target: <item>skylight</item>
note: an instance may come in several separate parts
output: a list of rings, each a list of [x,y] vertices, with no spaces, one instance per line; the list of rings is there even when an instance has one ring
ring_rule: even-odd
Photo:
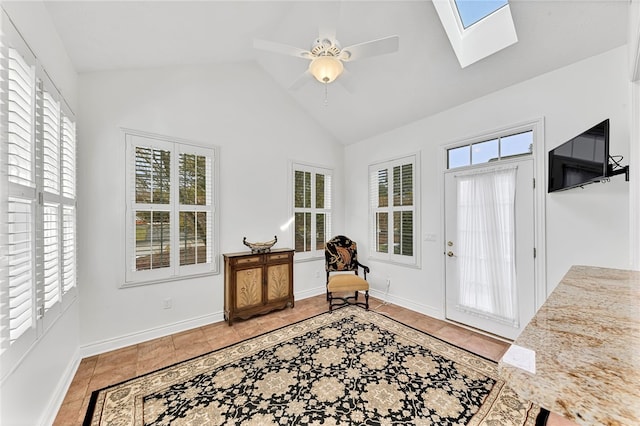
[[[508,0],[454,0],[462,24],[465,29],[476,23],[495,12],[499,9],[508,4]]]
[[[446,32],[453,49],[462,68],[466,67],[503,49],[517,42],[517,36],[508,0],[431,0]]]

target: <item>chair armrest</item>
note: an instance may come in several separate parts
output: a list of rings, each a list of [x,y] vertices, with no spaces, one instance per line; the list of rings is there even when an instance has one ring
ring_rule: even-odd
[[[364,272],[364,279],[366,279],[366,274],[370,272],[370,268],[367,266],[363,264],[358,261],[356,261],[359,267],[363,268]]]

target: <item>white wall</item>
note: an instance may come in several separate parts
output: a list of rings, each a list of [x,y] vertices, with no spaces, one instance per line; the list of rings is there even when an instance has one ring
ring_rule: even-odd
[[[32,0],[28,1],[0,1],[1,6],[7,13],[23,37],[59,90],[73,111],[77,113],[77,74],[64,46],[49,15],[44,1]]]
[[[81,340],[84,354],[98,352],[192,326],[222,319],[223,299],[223,275],[121,289],[124,280],[125,190],[125,143],[119,128],[124,127],[220,146],[220,248],[222,253],[247,250],[241,240],[262,241],[278,236],[278,247],[292,247],[291,234],[279,229],[289,219],[289,161],[294,160],[334,168],[336,183],[342,182],[343,147],[317,125],[254,64],[239,64],[95,73],[82,75],[80,79],[79,162],[79,231],[81,250],[80,269],[81,289]],[[325,268],[321,261],[296,264],[294,271],[294,289],[297,299],[324,291],[323,273],[317,278],[315,272]],[[343,197],[340,184],[334,186],[334,232],[343,228]],[[162,309],[164,298],[173,298],[173,309]]]
[[[41,336],[15,369],[0,383],[0,424],[13,426],[47,424],[52,422],[79,361],[79,313],[77,298],[60,315],[46,332]],[[47,13],[44,3],[36,1],[32,2],[3,2],[2,7],[12,21],[73,110],[77,112],[76,103],[77,75]]]
[[[632,105],[630,109],[631,140],[630,147],[630,208],[630,247],[632,263],[634,269],[640,270],[640,185],[638,181],[640,162],[640,0],[633,0],[629,7],[629,33],[628,37],[629,55],[629,69],[631,81]]]
[[[347,212],[360,212],[346,217],[346,227],[353,239],[368,241],[367,198],[367,167],[371,163],[420,150],[422,166],[421,186],[422,202],[421,222],[422,234],[436,234],[437,242],[422,241],[422,269],[412,269],[368,260],[372,270],[373,286],[381,290],[387,277],[391,277],[390,298],[396,303],[443,318],[444,283],[443,238],[441,230],[442,180],[439,170],[443,145],[501,128],[544,117],[545,127],[545,154],[551,149],[606,118],[611,118],[611,153],[629,156],[629,86],[626,47],[619,48],[513,86],[403,127],[347,147],[344,156],[350,159],[350,167],[345,170],[347,181],[352,182],[345,195]],[[619,175],[606,184],[596,184],[546,196],[546,213],[547,291],[551,291],[573,263],[622,268],[630,267],[629,244],[628,183]],[[366,254],[364,245],[360,250]]]
[[[22,360],[19,366],[1,385],[1,408],[0,424],[10,426],[30,426],[51,424],[55,418],[80,361],[78,331],[79,315],[78,302],[71,305]]]

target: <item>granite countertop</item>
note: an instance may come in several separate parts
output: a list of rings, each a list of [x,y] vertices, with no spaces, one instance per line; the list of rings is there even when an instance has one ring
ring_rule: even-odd
[[[506,363],[504,358],[499,363],[499,374],[520,396],[579,424],[586,425],[640,425],[640,272],[583,266],[573,266],[513,344],[535,352],[535,374]]]

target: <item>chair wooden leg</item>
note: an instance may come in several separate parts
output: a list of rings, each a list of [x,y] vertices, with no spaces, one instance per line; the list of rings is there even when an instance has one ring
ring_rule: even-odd
[[[369,295],[368,291],[369,290],[365,291],[365,306],[366,310],[369,310]]]

